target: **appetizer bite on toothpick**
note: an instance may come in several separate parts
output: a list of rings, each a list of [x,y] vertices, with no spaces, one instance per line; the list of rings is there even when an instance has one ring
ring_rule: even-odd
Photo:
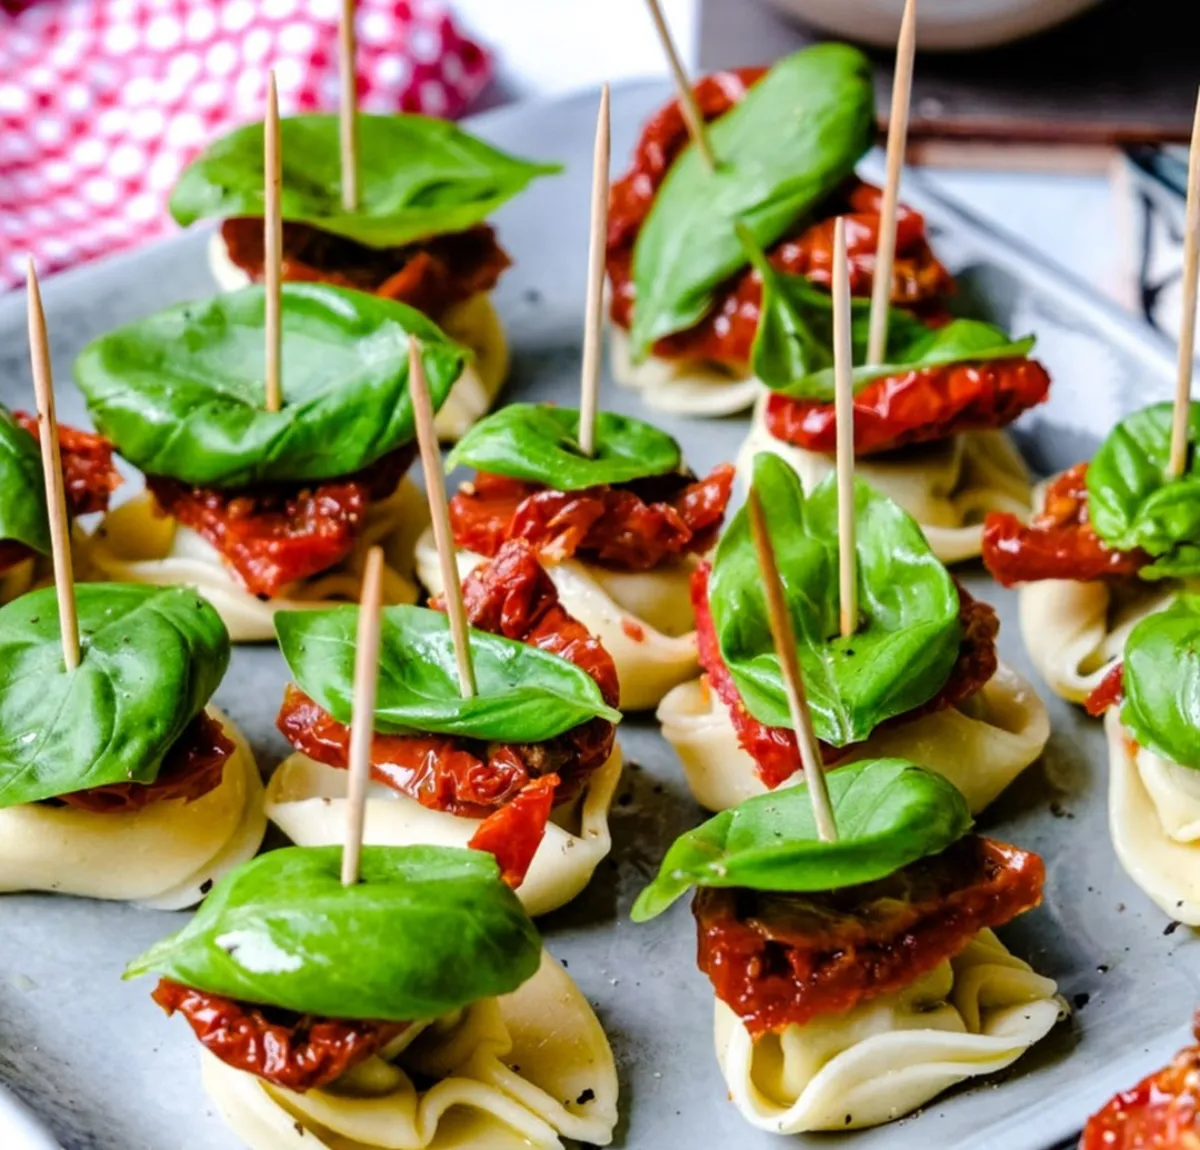
[[[1126,872],[1171,919],[1200,927],[1200,657],[1200,596],[1183,592],[1169,607],[1140,621],[1128,635],[1121,658],[1086,701],[1090,714],[1103,714],[1109,750],[1109,822],[1114,848]]]
[[[1078,1150],[1193,1150],[1200,1145],[1200,1103],[1197,1098],[1196,1084],[1200,1077],[1200,1015],[1193,1021],[1193,1034],[1198,1044],[1183,1048],[1168,1066],[1147,1076],[1130,1089],[1119,1092],[1099,1111],[1088,1120]]]
[[[237,729],[209,702],[229,663],[230,639],[216,611],[185,589],[108,584],[74,586],[63,477],[42,313],[31,268],[30,306],[34,369],[56,586],[27,593],[0,610],[0,891],[44,890],[174,909],[195,904],[214,880],[256,852],[265,831],[261,782],[252,753]]]
[[[47,576],[51,551],[45,491],[40,461],[36,418],[20,411],[11,413],[0,405],[0,603],[8,602],[42,581]],[[112,446],[99,435],[60,425],[58,431],[67,512],[72,524],[71,545],[76,554],[76,566],[87,568],[87,532],[74,524],[78,517],[106,512],[112,492],[120,485],[121,477],[112,465]]]
[[[614,187],[608,261],[617,329],[616,371],[644,383],[648,400],[693,413],[726,413],[756,403],[753,427],[740,461],[747,478],[753,454],[770,449],[784,455],[810,487],[832,468],[834,421],[828,362],[834,219],[848,220],[851,289],[857,300],[854,347],[857,420],[855,443],[864,477],[914,514],[944,562],[970,558],[979,552],[979,522],[986,509],[1018,510],[1028,505],[1028,477],[1017,453],[998,430],[1045,397],[1049,381],[1042,367],[1026,358],[1032,341],[1012,339],[987,323],[949,320],[942,300],[953,284],[928,247],[920,217],[897,205],[915,24],[910,4],[902,37],[889,142],[888,183],[882,191],[855,182],[852,169],[872,143],[874,105],[869,65],[859,52],[843,45],[821,45],[780,61],[768,72],[721,73],[697,86],[702,114],[721,117],[706,130],[716,167],[707,167],[673,104],[646,131],[633,172]]]
[[[508,352],[504,331],[488,295],[511,262],[486,218],[540,176],[559,172],[559,165],[529,162],[505,154],[450,123],[414,114],[368,115],[355,111],[352,9],[342,12],[342,101],[339,115],[304,114],[283,119],[282,264],[284,280],[325,283],[368,292],[413,306],[474,353],[439,414],[439,435],[454,440],[492,406],[508,371]],[[269,261],[263,230],[263,124],[249,124],[215,141],[182,173],[169,206],[180,225],[211,218],[223,221],[210,243],[211,270],[222,289],[234,289],[264,279]]]
[[[1200,479],[1195,453],[1200,437],[1200,405],[1191,401],[1197,286],[1200,275],[1200,105],[1198,101],[1190,156],[1183,278],[1184,305],[1173,403],[1154,404],[1119,421],[1090,463],[1080,463],[1048,481],[1039,491],[1040,509],[1026,526],[1010,515],[990,515],[985,525],[983,559],[993,576],[1005,586],[1019,585],[1021,628],[1031,659],[1055,692],[1072,702],[1084,702],[1120,657],[1129,634],[1142,618],[1169,605],[1179,591],[1190,587],[1200,575]]]
[[[607,201],[608,135],[608,87],[602,92],[594,170],[592,234],[580,408],[576,410],[545,404],[511,404],[477,424],[453,450],[447,465],[468,464],[478,472],[450,501],[450,518],[461,576],[493,556],[511,539],[526,539],[551,574],[564,608],[604,644],[616,664],[623,710],[640,710],[656,706],[667,690],[696,673],[696,646],[687,584],[697,561],[715,542],[732,489],[734,468],[722,465],[700,480],[687,469],[677,442],[644,421],[597,411],[602,300],[604,214]],[[422,582],[436,595],[445,587],[431,531],[417,544],[417,570]]]
[[[694,885],[699,965],[712,981],[717,1000],[715,1030],[718,1059],[735,1105],[757,1128],[785,1134],[876,1125],[906,1115],[958,1081],[1006,1067],[1050,1029],[1065,1010],[1054,985],[1009,953],[991,931],[1040,902],[1045,869],[1038,856],[970,834],[970,811],[958,791],[937,775],[900,758],[868,759],[824,774],[812,719],[820,703],[797,658],[795,628],[764,512],[769,493],[750,492],[751,529],[773,645],[783,681],[787,719],[806,769],[805,784],[746,800],[678,839],[632,910],[636,922],[656,916]]]
[[[563,608],[555,585],[526,541],[513,538],[458,583],[432,418],[414,349],[413,395],[443,583],[443,610],[396,606],[384,613],[380,680],[369,751],[372,781],[366,806],[366,842],[388,845],[419,843],[485,847],[500,855],[506,874],[524,878],[518,893],[531,914],[545,913],[577,896],[610,848],[608,813],[622,766],[614,735],[619,687],[614,663],[599,641]],[[350,786],[346,775],[352,735],[348,702],[354,654],[355,611],[346,607],[327,612],[277,615],[281,650],[294,676],[276,723],[298,752],[276,770],[268,790],[268,814],[296,843],[324,844],[336,839]]]
[[[733,1103],[758,1128],[783,1134],[875,1126],[908,1114],[958,1082],[1005,1068],[1048,1032],[1065,1011],[1052,980],[1040,976],[1005,948],[992,930],[1040,903],[1045,869],[1038,855],[970,833],[971,820],[961,796],[941,778],[903,760],[883,759],[843,766],[827,775],[834,817],[843,834],[827,843],[816,834],[805,785],[746,801],[679,838],[667,854],[657,878],[634,906],[635,921],[649,920],[694,885],[699,965],[714,983],[716,1051]]]
[[[1041,753],[1050,733],[1047,712],[1027,682],[997,660],[995,641],[999,624],[993,608],[975,600],[948,574],[912,517],[885,495],[854,477],[852,379],[849,367],[850,314],[843,276],[837,276],[833,315],[839,447],[836,471],[806,495],[797,474],[774,453],[761,453],[754,461],[753,483],[772,531],[796,635],[796,651],[808,678],[822,760],[828,765],[854,758],[903,757],[941,773],[960,789],[974,813],[986,806]],[[671,690],[657,710],[663,733],[679,755],[694,797],[715,811],[799,779],[803,759],[787,721],[784,678],[777,658],[753,541],[753,506],[736,514],[710,562],[698,566],[692,584],[702,678]]]
[[[600,1023],[561,963],[543,951],[536,929],[487,853],[438,846],[363,847],[357,881],[345,886],[339,879],[339,847],[277,849],[246,865],[217,885],[190,923],[131,963],[125,975],[159,974],[154,999],[166,1012],[183,1014],[200,1042],[203,1085],[224,1120],[251,1150],[427,1150],[445,1146],[561,1150],[562,1139],[607,1146],[616,1123],[617,1081],[613,1057]]]
[[[1039,510],[1027,524],[1008,514],[990,514],[985,522],[983,560],[989,571],[1003,586],[1018,586],[1021,631],[1032,662],[1055,693],[1073,702],[1083,703],[1118,660],[1132,628],[1147,616],[1168,606],[1200,573],[1200,522],[1190,508],[1200,505],[1200,487],[1190,455],[1200,441],[1200,403],[1187,403],[1180,419],[1186,430],[1184,471],[1174,476],[1170,464],[1173,406],[1166,401],[1143,409],[1118,422],[1090,463],[1078,464],[1046,482],[1038,491]]]
[[[384,599],[388,603],[414,602],[413,546],[427,522],[423,499],[405,477],[413,458],[414,423],[408,388],[410,338],[416,335],[435,408],[444,402],[468,354],[416,310],[390,300],[326,284],[281,284],[273,274],[266,285],[176,306],[105,335],[85,348],[74,368],[93,420],[126,459],[146,473],[147,492],[109,514],[94,537],[92,560],[111,579],[193,586],[219,609],[235,641],[271,640],[273,612],[358,598],[366,552],[378,542],[386,552]],[[278,123],[270,100],[268,123]]]

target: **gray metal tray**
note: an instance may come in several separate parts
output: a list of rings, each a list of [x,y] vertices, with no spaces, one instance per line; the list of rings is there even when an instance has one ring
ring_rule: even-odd
[[[1039,1150],[1070,1136],[1105,1098],[1160,1063],[1181,1044],[1200,993],[1200,951],[1191,930],[1175,930],[1124,876],[1109,845],[1105,813],[1106,755],[1099,727],[1051,696],[1054,733],[1049,749],[981,820],[990,832],[1041,852],[1049,863],[1045,905],[1001,933],[1011,948],[1059,983],[1075,1014],[1002,1077],[950,1093],[907,1121],[838,1139],[853,1148],[966,1147]],[[183,1023],[167,1020],[148,998],[149,985],[118,979],[125,960],[183,921],[183,917],[70,898],[18,894],[0,899],[0,1077],[46,1119],[66,1150],[236,1150],[237,1141],[215,1116],[199,1086],[195,1042]],[[617,1145],[638,1149],[766,1147],[780,1143],[749,1128],[729,1103],[712,1049],[712,992],[695,966],[693,923],[685,905],[645,927],[628,922],[628,907],[675,836],[701,819],[669,749],[648,720],[625,723],[620,736],[630,765],[613,811],[614,851],[583,896],[542,924],[549,944],[594,1003],[616,1050],[622,1093]],[[957,209],[924,191],[917,174],[906,180],[905,198],[926,212],[939,254],[996,319],[1017,332],[1034,331],[1055,381],[1051,402],[1022,421],[1019,436],[1033,465],[1044,471],[1085,457],[1119,414],[1170,390],[1171,350],[1158,338]],[[596,102],[591,97],[501,110],[472,125],[503,148],[567,161],[567,174],[541,183],[496,216],[502,239],[516,260],[496,294],[514,349],[510,395],[568,401],[578,380],[590,156]],[[191,234],[62,276],[45,285],[62,419],[87,422],[69,374],[73,357],[88,339],[171,302],[209,294],[203,234]],[[244,727],[267,769],[286,752],[272,725],[286,676],[274,649],[239,649],[217,700]],[[20,293],[0,301],[0,401],[28,408],[32,400]],[[746,422],[665,420],[699,468],[733,457]],[[659,84],[620,88],[613,100],[614,157],[623,166],[644,116],[666,96]],[[1000,608],[1002,657],[1032,676],[1016,627],[1014,598],[975,570],[966,583]],[[635,411],[638,400],[606,382],[604,401],[618,410]]]

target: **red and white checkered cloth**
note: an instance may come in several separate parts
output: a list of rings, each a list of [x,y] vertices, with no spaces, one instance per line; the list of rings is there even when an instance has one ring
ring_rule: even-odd
[[[268,68],[275,67],[282,113],[338,107],[337,34],[338,0],[0,0],[0,290],[23,280],[26,256],[33,254],[43,275],[172,230],[165,202],[182,167],[214,136],[263,114]],[[417,111],[448,118],[460,115],[488,82],[491,64],[485,50],[459,32],[441,0],[359,0],[357,20],[360,107],[370,112]]]

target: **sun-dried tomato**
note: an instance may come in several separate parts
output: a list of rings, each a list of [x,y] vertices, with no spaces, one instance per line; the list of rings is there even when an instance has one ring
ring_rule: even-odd
[[[994,578],[1003,586],[1049,579],[1080,581],[1134,577],[1152,558],[1140,549],[1123,551],[1111,548],[1101,540],[1090,523],[1086,479],[1088,464],[1084,462],[1069,468],[1047,485],[1043,508],[1027,525],[1010,513],[991,513],[985,519],[982,549],[983,562]]]
[[[499,864],[503,881],[513,889],[517,889],[524,880],[540,845],[553,809],[558,779],[556,775],[546,775],[526,785],[510,803],[496,810],[481,822],[468,843],[469,848],[494,854]]]
[[[231,1067],[249,1073],[287,1090],[302,1092],[326,1086],[379,1051],[406,1030],[410,1023],[322,1018],[246,1003],[196,989],[162,978],[151,996],[168,1015],[181,1012],[205,1049]]]
[[[940,441],[958,433],[1005,427],[1028,409],[1046,400],[1051,380],[1040,362],[1023,358],[1012,358],[983,363],[958,364],[911,371],[870,382],[854,396],[854,442],[856,456],[895,450],[903,446]],[[767,397],[765,424],[772,437],[810,451],[832,454],[836,449],[836,416],[834,404],[795,399],[773,392]]]
[[[1102,716],[1110,707],[1120,706],[1124,697],[1123,663],[1117,662],[1104,676],[1085,701],[1085,708],[1088,714],[1097,717]]]
[[[349,557],[361,533],[370,503],[389,498],[410,466],[415,450],[410,444],[388,454],[353,476],[313,483],[277,483],[237,489],[195,488],[168,477],[146,475],[146,485],[163,511],[196,532],[219,552],[249,592],[268,600],[288,584],[324,572]]]
[[[629,328],[636,301],[632,273],[633,246],[670,166],[689,138],[676,100],[665,105],[644,127],[630,170],[611,190],[606,263],[612,284],[611,318],[620,326]],[[880,189],[853,179],[816,209],[817,223],[808,217],[767,252],[773,266],[828,286],[831,277],[834,218],[845,215],[852,294],[866,297],[871,292],[882,195]],[[761,282],[756,272],[745,268],[720,287],[708,315],[691,329],[670,335],[654,345],[654,353],[663,358],[703,359],[745,369],[757,328],[761,303]],[[929,248],[921,215],[902,205],[899,209],[891,302],[935,316],[942,312],[938,301],[953,289],[953,280]],[[693,86],[704,119],[717,119],[735,105],[766,71],[761,67],[720,72],[703,78]]]
[[[757,777],[772,790],[803,769],[794,732],[789,728],[770,727],[753,718],[742,700],[732,676],[722,657],[707,593],[712,567],[702,564],[692,576],[691,591],[697,629],[698,658],[709,685],[727,709],[740,745],[755,760]],[[958,585],[961,638],[957,661],[943,686],[929,701],[910,711],[884,721],[879,729],[893,727],[957,705],[974,695],[993,677],[999,664],[995,646],[1000,623],[993,607],[974,599],[962,585]],[[820,741],[822,761],[831,766],[854,749],[853,744],[838,749]]]
[[[120,474],[113,465],[113,448],[111,443],[100,435],[59,424],[58,429],[61,459],[68,513],[73,517],[107,511],[110,496],[122,482]],[[37,416],[22,412],[14,412],[14,420],[35,438],[39,438]]]
[[[479,293],[490,291],[511,262],[496,240],[493,228],[482,224],[461,232],[439,235],[398,247],[374,249],[299,222],[283,223],[282,278],[286,281],[319,282],[368,292],[407,304],[438,321],[450,307]],[[264,276],[264,229],[260,219],[236,218],[224,221],[221,232],[230,260],[256,282]]]
[[[717,996],[741,1018],[752,1036],[804,1024],[819,1015],[843,1013],[872,998],[903,989],[961,951],[982,929],[1001,925],[1040,903],[1045,868],[1039,856],[979,836],[968,836],[938,855],[922,859],[882,880],[835,891],[807,894],[707,888],[698,890],[693,907],[698,926],[698,964],[712,981]]]
[[[715,544],[732,490],[734,467],[722,464],[700,481],[676,475],[657,477],[621,486],[600,486],[563,493],[531,483],[481,472],[450,501],[451,524],[457,546],[488,556],[495,555],[506,540],[525,538],[547,562],[556,563],[574,557],[623,570],[649,570],[688,554],[704,554]]]
[[[113,465],[113,447],[103,436],[59,424],[58,429],[66,505],[69,517],[107,511],[110,495],[121,483],[120,475]],[[0,540],[0,574],[35,554],[26,544],[13,540]],[[38,436],[37,416],[15,411],[12,418],[37,440]]]
[[[410,736],[375,734],[371,746],[371,777],[430,808],[480,819],[515,799],[531,781],[549,775],[558,776],[555,804],[576,796],[592,773],[610,758],[615,735],[612,723],[598,717],[539,744],[503,744],[439,735]],[[619,692],[615,664],[598,640],[560,606],[556,589],[527,542],[514,539],[466,578],[463,589],[468,619],[473,627],[533,645],[574,663],[595,679],[607,703],[615,707]],[[348,766],[350,731],[299,689],[289,685],[276,723],[291,744],[314,759],[338,769]]]
[[[147,784],[132,782],[112,784],[61,795],[54,802],[95,813],[129,814],[154,803],[169,801],[193,802],[215,790],[222,782],[226,765],[236,747],[218,722],[203,711],[188,726],[167,753],[155,781]]]
[[[1200,1150],[1200,1045],[1193,1045],[1182,1049],[1168,1066],[1144,1078],[1135,1086],[1114,1096],[1103,1108],[1090,1118],[1083,1132],[1079,1150]],[[1193,1033],[1200,1044],[1200,1018],[1193,1025]]]

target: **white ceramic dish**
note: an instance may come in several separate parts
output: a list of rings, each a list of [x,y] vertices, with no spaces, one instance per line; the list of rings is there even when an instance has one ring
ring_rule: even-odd
[[[917,41],[922,50],[959,51],[990,48],[1016,41],[1059,25],[1095,5],[1101,0],[920,0],[917,21]],[[768,0],[776,9],[835,36],[882,48],[895,46],[905,0]]]

